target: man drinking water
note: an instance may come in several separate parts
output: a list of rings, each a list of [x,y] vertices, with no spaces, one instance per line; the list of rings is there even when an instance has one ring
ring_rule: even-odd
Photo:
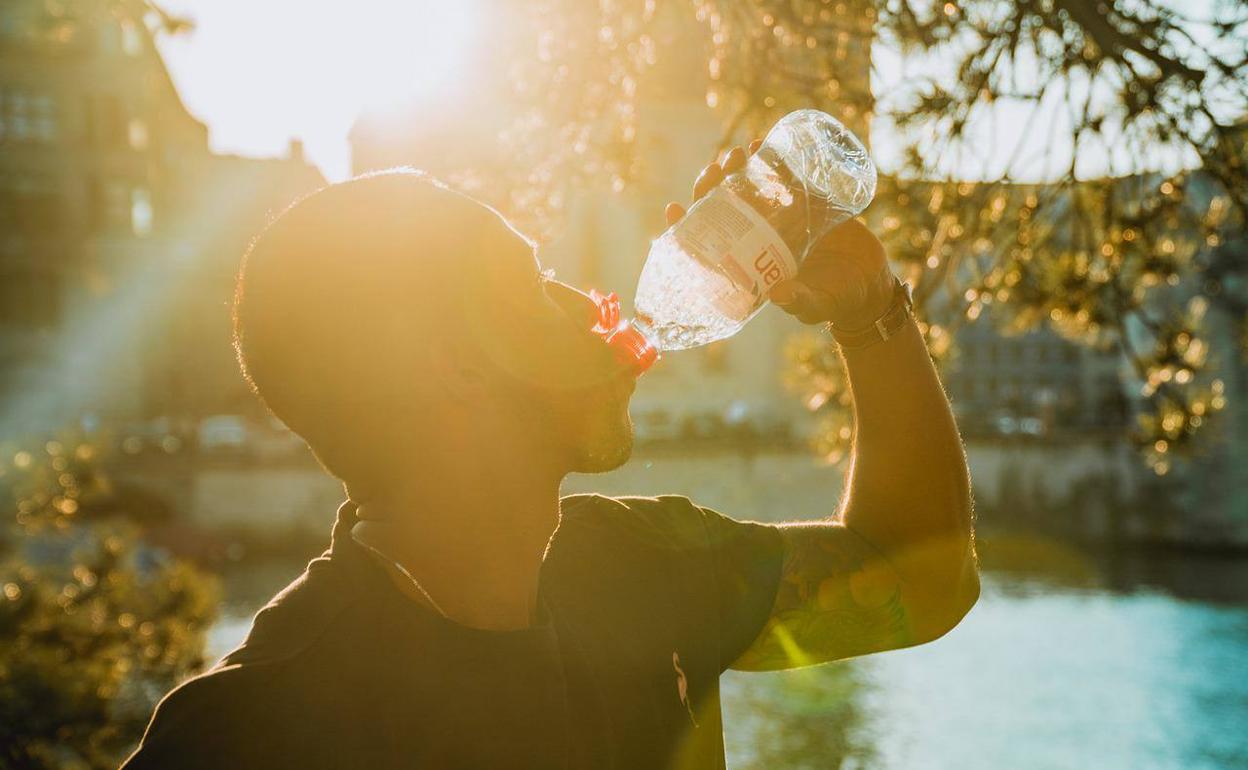
[[[251,246],[239,274],[235,312],[236,344],[245,375],[269,409],[302,437],[346,490],[329,549],[261,611],[243,645],[163,699],[127,768],[723,768],[724,754],[718,683],[722,671],[791,668],[928,642],[954,627],[978,598],[968,477],[961,443],[935,370],[879,241],[856,220],[835,228],[814,246],[796,276],[771,288],[772,301],[804,323],[831,323],[841,344],[854,399],[856,433],[846,495],[828,520],[773,525],[738,521],[683,497],[559,496],[565,475],[609,471],[628,460],[633,440],[628,405],[636,378],[592,329],[599,307],[589,295],[543,275],[531,245],[494,211],[419,174],[395,170],[332,185],[302,200],[276,219]],[[698,177],[695,199],[746,161],[738,147]],[[685,212],[673,203],[665,213],[672,223]]]

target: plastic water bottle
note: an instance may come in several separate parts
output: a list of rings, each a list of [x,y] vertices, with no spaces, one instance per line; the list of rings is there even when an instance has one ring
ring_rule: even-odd
[[[619,321],[616,298],[598,296],[602,313],[597,330],[640,375],[658,359],[661,351],[688,349],[728,337],[740,330],[767,302],[772,285],[793,277],[810,247],[831,228],[864,210],[874,196],[878,174],[861,141],[836,119],[820,111],[808,109],[793,112],[780,119],[742,169],[731,174],[691,207],[685,216],[654,241],[641,274],[634,303],[637,316],[631,321]]]

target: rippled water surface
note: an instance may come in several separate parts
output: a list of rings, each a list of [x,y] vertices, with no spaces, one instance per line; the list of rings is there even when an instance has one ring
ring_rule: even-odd
[[[764,676],[730,673],[725,680],[726,723],[744,728],[727,734],[732,767],[1003,768],[1197,769],[1248,767],[1248,606],[1177,595],[1147,584],[1128,591],[1064,586],[1047,580],[988,574],[981,602],[957,629],[931,645],[811,669]],[[1201,571],[1200,562],[1188,560],[1187,569]],[[1246,570],[1229,570],[1243,580]]]

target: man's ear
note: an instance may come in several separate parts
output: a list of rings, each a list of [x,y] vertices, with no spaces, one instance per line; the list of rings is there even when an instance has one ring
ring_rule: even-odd
[[[433,389],[458,402],[477,404],[482,404],[488,395],[489,390],[486,374],[478,364],[474,363],[464,344],[453,340],[438,340],[430,343],[427,350],[429,375],[432,379],[431,385]]]

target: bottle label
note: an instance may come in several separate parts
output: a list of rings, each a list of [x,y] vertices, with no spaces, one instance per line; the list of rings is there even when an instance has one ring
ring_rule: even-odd
[[[790,249],[770,223],[755,209],[726,187],[719,185],[695,204],[685,219],[677,227],[679,240],[689,243],[691,252],[715,261],[717,271],[727,278],[737,290],[733,295],[718,298],[721,311],[734,318],[744,318],[765,302],[772,286],[797,274],[797,263]]]

